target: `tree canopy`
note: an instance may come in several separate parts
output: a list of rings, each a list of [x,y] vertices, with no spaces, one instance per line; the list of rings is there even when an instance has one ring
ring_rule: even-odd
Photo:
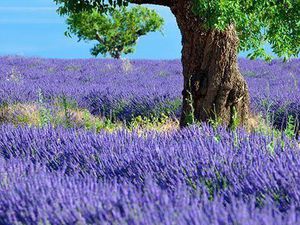
[[[102,13],[106,13],[109,8],[119,6],[126,6],[130,3],[143,4],[152,4],[170,6],[170,7],[180,1],[184,1],[188,3],[194,3],[193,12],[200,20],[203,25],[206,29],[217,29],[222,30],[231,24],[235,25],[240,41],[239,49],[244,51],[251,50],[251,52],[248,56],[253,59],[258,57],[262,57],[266,59],[270,59],[264,48],[265,43],[269,43],[273,51],[277,56],[285,58],[294,57],[298,57],[300,50],[300,0],[207,0],[53,0],[60,5],[59,12],[62,15],[72,13],[76,13],[84,11],[96,10]]]
[[[120,58],[122,54],[132,53],[139,37],[145,35],[149,32],[157,31],[162,29],[163,19],[153,10],[140,6],[133,7],[129,8],[123,6],[115,8],[109,8],[104,14],[94,9],[90,12],[86,11],[83,12],[71,13],[67,19],[68,29],[66,33],[67,36],[71,36],[71,34],[75,34],[80,40],[95,40],[98,42],[91,50],[91,54],[95,56],[99,54],[105,55],[108,53],[114,58]]]

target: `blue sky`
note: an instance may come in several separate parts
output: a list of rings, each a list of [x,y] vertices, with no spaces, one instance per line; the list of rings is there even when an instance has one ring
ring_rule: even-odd
[[[76,38],[71,39],[64,36],[64,31],[66,30],[65,19],[56,14],[56,6],[52,0],[0,0],[0,25],[1,29],[0,36],[0,55],[11,55],[34,56],[52,58],[91,58],[89,51],[93,43],[77,42]],[[159,13],[165,18],[164,35],[158,33],[154,33],[140,38],[135,53],[127,57],[129,58],[169,59],[180,58],[181,46],[181,39],[179,31],[174,18],[168,8],[160,7],[156,7]]]
[[[56,10],[56,6],[52,0],[0,0],[0,25],[1,29],[0,36],[0,55],[10,55],[33,56],[49,58],[91,58],[89,51],[93,44],[92,43],[78,42],[76,38],[71,39],[64,36],[64,31],[66,30],[65,19],[57,15]],[[138,43],[135,53],[125,57],[132,58],[155,59],[171,59],[180,58],[181,52],[181,37],[174,17],[168,8],[162,7],[152,7],[155,8],[165,20],[164,35],[157,33],[152,33],[141,38]],[[244,54],[239,55],[244,57]]]

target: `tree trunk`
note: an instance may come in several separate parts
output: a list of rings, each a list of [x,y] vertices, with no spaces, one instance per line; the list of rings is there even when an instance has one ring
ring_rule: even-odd
[[[247,84],[239,71],[237,60],[237,56],[238,38],[234,26],[230,25],[225,31],[211,30],[205,29],[201,20],[192,13],[191,6],[187,1],[178,1],[177,5],[172,5],[171,10],[175,16],[182,35],[182,60],[184,80],[183,101],[182,113],[180,122],[181,128],[195,121],[202,121],[217,120],[227,126],[234,126],[238,123],[247,127],[248,123],[249,105],[249,97]]]

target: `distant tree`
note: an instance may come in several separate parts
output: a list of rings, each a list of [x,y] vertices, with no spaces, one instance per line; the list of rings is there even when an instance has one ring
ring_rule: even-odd
[[[286,59],[292,56],[298,56],[300,49],[300,0],[294,0],[107,0],[53,0],[60,5],[59,14],[65,14],[96,10],[101,13],[105,13],[110,7],[121,6],[128,6],[128,3],[161,5],[169,7],[174,15],[182,35],[182,59],[184,80],[183,97],[183,105],[181,119],[181,126],[184,126],[195,120],[200,121],[207,121],[211,119],[220,119],[228,126],[234,126],[238,121],[247,127],[249,114],[249,96],[247,84],[239,71],[237,60],[238,50],[251,50],[249,57],[253,59],[259,57],[270,60],[271,58],[264,49],[265,43],[269,43],[275,54]]]
[[[108,52],[112,57],[118,59],[124,54],[132,53],[139,37],[145,35],[150,32],[161,31],[163,24],[163,19],[153,10],[140,6],[128,8],[122,6],[118,8],[110,7],[104,14],[94,9],[90,11],[86,11],[77,13],[71,13],[67,19],[68,29],[65,34],[70,37],[74,33],[80,40],[91,41],[95,41],[99,42],[91,49],[91,54],[95,56],[101,54],[105,56]]]

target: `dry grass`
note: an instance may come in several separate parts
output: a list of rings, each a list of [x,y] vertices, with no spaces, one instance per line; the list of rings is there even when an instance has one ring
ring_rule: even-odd
[[[143,133],[148,131],[169,132],[173,131],[178,130],[179,126],[179,122],[175,120],[167,119],[162,122],[158,123],[152,123],[143,121],[134,126],[127,126],[123,123],[118,121],[113,123],[109,120],[99,117],[93,115],[85,109],[76,108],[74,109],[68,109],[68,125],[71,127],[83,128],[88,129],[93,129],[97,131],[104,130],[110,132],[112,132],[123,129],[130,131],[134,130],[140,133]],[[11,105],[7,105],[0,107],[0,124],[8,123],[16,125],[25,125],[34,126],[38,127],[41,126],[41,110],[45,109],[37,104],[31,103],[19,103]],[[56,106],[55,110],[52,110],[50,115],[49,122],[54,127],[61,125],[66,125],[66,113],[64,109],[60,108]]]
[[[142,122],[139,126],[135,126],[128,130],[134,130],[134,131],[139,133],[140,134],[144,133],[148,131],[155,131],[161,133],[168,133],[176,131],[180,130],[179,129],[179,122],[178,120],[168,119],[160,123],[152,123],[154,124],[149,123],[143,124]]]
[[[252,133],[253,132],[262,132],[271,133],[274,128],[260,115],[252,115],[254,114],[250,115],[249,122],[248,120],[249,124],[248,131]]]
[[[91,114],[85,109],[73,108],[75,109],[68,109],[70,127],[75,127],[95,130],[97,131],[104,130],[108,132],[114,132],[118,130],[125,129],[130,132],[134,130],[136,132],[142,134],[148,131],[155,131],[161,133],[168,133],[180,130],[179,129],[179,121],[166,117],[161,121],[150,121],[149,119],[140,117],[136,122],[126,126],[123,122],[112,122],[104,118],[98,117]],[[18,125],[41,126],[41,108],[38,104],[30,103],[17,103],[19,104],[0,106],[0,124],[7,123]],[[261,133],[267,135],[273,134],[280,131],[275,129],[260,115],[251,115],[249,122],[249,128],[248,130],[250,133],[255,132]],[[56,110],[51,111],[50,125],[55,126],[65,125],[66,119],[65,111],[61,108],[57,108]]]
[[[17,125],[17,124],[21,124],[26,125],[24,124],[34,125],[38,125],[39,121],[39,110],[37,105],[33,104],[23,104],[19,103],[12,105],[8,105],[0,107],[0,123],[11,123]]]

